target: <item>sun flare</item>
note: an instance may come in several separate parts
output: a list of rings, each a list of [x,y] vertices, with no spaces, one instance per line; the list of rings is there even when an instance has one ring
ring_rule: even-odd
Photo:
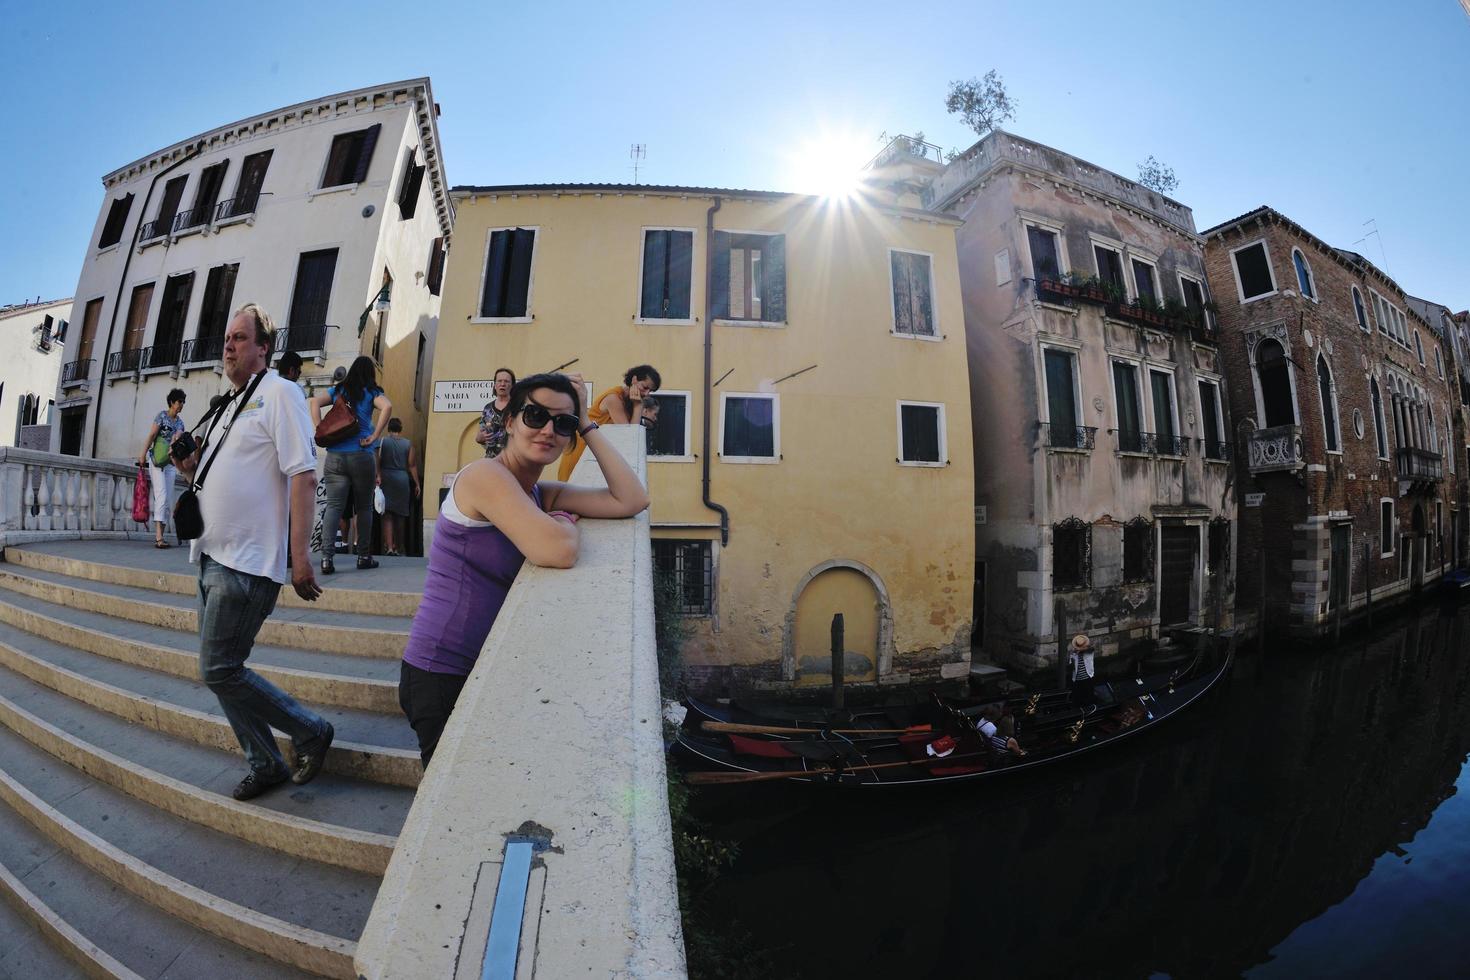
[[[852,196],[860,186],[863,166],[876,150],[873,139],[849,132],[821,132],[799,143],[791,154],[790,167],[791,189],[797,192],[815,194],[829,198],[844,199]]]

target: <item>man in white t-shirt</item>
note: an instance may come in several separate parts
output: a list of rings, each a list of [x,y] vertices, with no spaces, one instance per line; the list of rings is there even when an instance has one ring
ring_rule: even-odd
[[[299,597],[312,602],[320,595],[307,550],[316,480],[313,429],[300,390],[267,367],[275,336],[271,318],[252,303],[235,312],[227,327],[221,362],[235,392],[208,430],[200,451],[179,465],[192,481],[197,466],[205,479],[198,495],[204,530],[192,544],[191,557],[199,562],[200,675],[217,697],[252,769],[232,792],[235,798],[244,801],[288,780],[303,784],[316,776],[334,736],[332,725],[245,666],[260,626],[274,608],[281,585],[290,580]],[[290,736],[296,754],[295,768],[288,767],[272,737],[271,726]],[[293,569],[287,571],[288,525]]]

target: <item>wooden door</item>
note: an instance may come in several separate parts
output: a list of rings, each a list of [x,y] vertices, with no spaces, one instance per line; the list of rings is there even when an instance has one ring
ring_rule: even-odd
[[[1161,528],[1161,555],[1159,577],[1161,625],[1167,626],[1190,622],[1193,593],[1199,554],[1199,528],[1189,525],[1165,523]]]

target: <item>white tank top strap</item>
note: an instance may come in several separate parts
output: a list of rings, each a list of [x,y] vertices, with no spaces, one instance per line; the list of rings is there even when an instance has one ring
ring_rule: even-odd
[[[493,526],[493,522],[488,521],[471,519],[464,515],[456,503],[453,484],[440,509],[440,516],[445,518],[454,523],[462,526],[474,528],[484,528]]]

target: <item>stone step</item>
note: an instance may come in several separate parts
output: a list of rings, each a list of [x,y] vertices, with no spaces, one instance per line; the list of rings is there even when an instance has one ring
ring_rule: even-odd
[[[352,955],[379,883],[378,877],[313,863],[250,844],[179,819],[88,779],[84,774],[60,764],[6,730],[0,733],[0,801],[81,863],[156,908],[208,932],[291,967],[325,976],[353,977]]]
[[[384,872],[409,802],[408,792],[322,775],[308,787],[284,787],[248,803],[237,802],[228,794],[243,773],[242,764],[221,752],[202,748],[114,719],[0,668],[0,724],[40,749],[97,780],[180,817],[250,842],[309,859],[379,876]],[[391,826],[390,834],[327,822],[334,818]]]
[[[85,580],[22,566],[0,567],[0,589],[76,609],[191,634],[198,633],[198,598],[193,596]],[[257,636],[259,643],[330,653],[397,660],[403,655],[411,619],[282,607],[279,602],[276,610],[263,624]]]
[[[0,598],[0,622],[89,653],[195,681],[199,678],[197,638],[191,645],[189,634],[114,618],[32,598]],[[398,663],[256,645],[248,661],[253,670],[300,700],[396,714]]]
[[[92,540],[33,543],[4,548],[5,562],[82,579],[191,596],[197,596],[197,566],[187,563],[188,547],[157,550],[149,545],[131,541]],[[379,558],[381,568],[358,572],[351,561],[337,563],[337,575],[317,577],[325,592],[314,604],[301,599],[289,588],[283,588],[278,605],[287,608],[310,608],[349,613],[411,617],[421,599],[426,562],[421,558]]]
[[[0,976],[22,980],[82,977],[94,978],[192,980],[202,977],[261,980],[310,976],[209,934],[161,912],[95,872],[62,849],[7,806],[0,803],[0,898]]]
[[[0,623],[0,665],[34,682],[98,710],[143,727],[228,753],[244,769],[238,744],[214,694],[197,679],[185,679],[75,649],[57,641]],[[334,707],[316,708],[335,727],[337,735],[324,767],[328,773],[398,786],[417,787],[421,774],[416,738],[402,716]],[[283,752],[290,754],[289,740],[278,735]]]
[[[5,940],[0,946],[0,978],[55,978],[61,980],[72,978],[100,977],[134,980],[140,976],[104,952],[71,927],[0,863],[0,934]]]

